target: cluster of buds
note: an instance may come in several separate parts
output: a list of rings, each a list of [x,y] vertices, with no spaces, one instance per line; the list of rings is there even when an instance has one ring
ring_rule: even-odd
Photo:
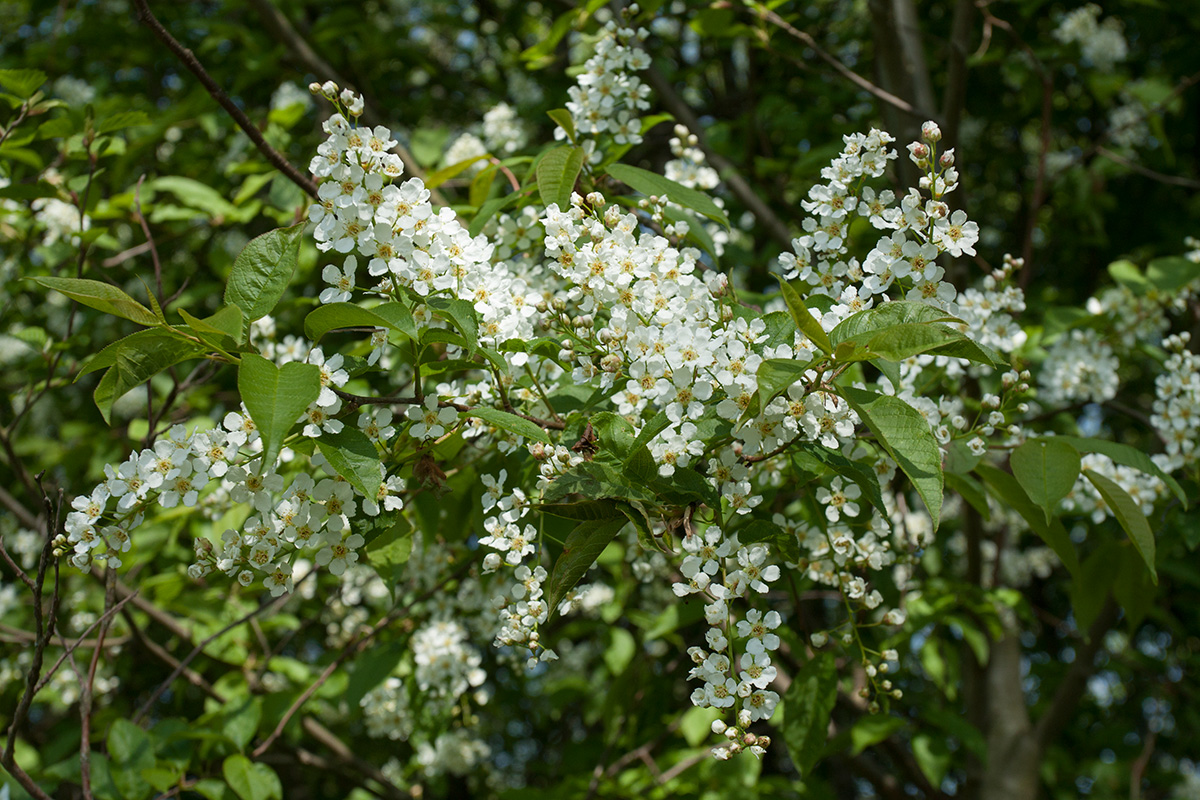
[[[364,101],[362,96],[349,89],[340,89],[336,83],[330,80],[323,83],[313,82],[309,84],[309,90],[312,94],[321,96],[343,109],[349,115],[356,118],[361,116],[364,111]]]
[[[723,735],[730,741],[728,745],[716,747],[712,750],[713,756],[719,760],[728,760],[742,751],[747,749],[756,756],[762,756],[771,743],[770,737],[756,734],[748,730],[751,721],[749,712],[744,710],[739,713],[738,726],[727,726],[723,720],[718,719],[713,721],[711,729],[714,734]]]

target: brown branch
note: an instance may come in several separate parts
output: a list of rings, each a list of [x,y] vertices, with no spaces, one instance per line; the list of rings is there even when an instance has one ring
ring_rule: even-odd
[[[134,215],[142,230],[151,255],[154,272],[158,300],[161,308],[164,300],[161,263],[154,240],[147,221],[142,211],[140,200],[140,190],[145,178],[144,174],[139,178],[135,187],[134,208]]]
[[[251,620],[265,611],[278,611],[295,594],[293,593],[285,594],[269,603],[257,607],[196,644],[186,656],[175,664],[172,673],[160,683],[153,693],[142,705],[132,719],[135,724],[139,724],[146,716],[153,705],[178,677],[187,670],[190,663],[210,644],[227,633]],[[298,582],[302,583],[316,572],[312,570]],[[185,641],[190,641],[190,636],[179,637]]]
[[[79,647],[100,649],[105,641],[100,637],[90,640],[83,638],[99,625],[103,624],[122,609],[132,596],[123,599],[86,628],[75,641],[68,645],[64,644],[64,652],[50,669],[42,676],[35,689],[35,694],[47,685],[54,674],[64,661]],[[109,646],[115,646],[124,642],[124,636],[114,640],[109,640]]]
[[[925,108],[919,108],[868,80],[847,67],[842,62],[822,48],[810,34],[793,26],[777,14],[760,3],[756,3],[750,10],[762,19],[779,27],[814,51],[816,55],[828,64],[842,77],[884,102],[911,115],[928,120],[938,120],[937,115]]]
[[[965,104],[967,80],[969,69],[967,58],[969,51],[969,41],[973,30],[974,6],[972,0],[957,0],[952,21],[947,70],[947,82],[943,97],[942,116],[942,126],[944,147],[953,148],[957,146],[959,130]]]
[[[1200,189],[1200,180],[1193,179],[1177,176],[1168,175],[1151,169],[1124,157],[1104,147],[1097,147],[1097,153],[1102,156],[1146,177],[1150,178],[1161,183],[1192,189]]]
[[[342,76],[314,50],[290,22],[286,15],[269,0],[250,0],[267,30],[286,48],[288,52],[301,66],[318,77],[319,83],[328,78],[344,88],[353,83]],[[358,89],[364,100],[364,109],[360,119],[365,123],[372,126],[382,124],[382,119],[375,110],[380,106],[365,87],[359,85]],[[423,180],[426,174],[408,150],[402,145],[396,144],[395,151],[402,161],[408,173]],[[433,204],[444,206],[449,204],[435,186],[429,189]]]
[[[80,690],[80,718],[81,724],[80,757],[80,776],[82,793],[87,800],[92,800],[90,759],[91,753],[91,741],[90,736],[92,707],[94,698],[94,682],[100,658],[103,651],[103,642],[111,623],[111,616],[106,613],[115,606],[116,586],[116,570],[110,567],[106,569],[105,584],[105,616],[97,635],[98,642],[93,652],[86,678]]]
[[[788,226],[754,190],[729,160],[711,148],[703,134],[703,129],[694,112],[678,94],[667,78],[656,68],[652,66],[645,73],[646,79],[662,101],[667,110],[697,138],[698,146],[732,192],[764,226],[773,238],[786,250],[790,250],[792,237]]]
[[[215,81],[191,51],[174,38],[152,13],[146,0],[133,0],[140,21],[148,27],[179,59],[189,71],[193,73],[209,93],[251,140],[263,156],[285,176],[315,200],[319,199],[316,184],[293,165],[277,150],[267,142],[258,129]]]

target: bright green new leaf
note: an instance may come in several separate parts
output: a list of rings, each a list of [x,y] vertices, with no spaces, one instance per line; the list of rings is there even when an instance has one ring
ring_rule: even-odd
[[[1079,474],[1080,466],[1080,453],[1069,443],[1052,438],[1032,439],[1014,450],[1010,457],[1010,466],[1014,476],[1033,503],[1042,508],[1048,521],[1054,513],[1059,503],[1071,491]]]
[[[1,69],[0,74],[0,86],[22,100],[26,100],[34,94],[40,86],[46,82],[47,74],[41,70],[31,69]]]
[[[279,301],[291,280],[296,266],[303,230],[307,223],[302,222],[290,227],[272,230],[255,238],[248,243],[235,260],[225,289],[224,302],[238,306],[242,311],[246,322],[252,322],[270,313]]]
[[[653,172],[620,163],[613,163],[604,168],[607,174],[646,196],[663,196],[684,207],[697,212],[729,228],[729,221],[725,214],[708,195],[698,190],[686,187]]]
[[[496,409],[481,407],[462,412],[459,415],[464,418],[478,418],[492,426],[544,444],[550,444],[551,440],[543,428],[531,421],[511,413]]]
[[[942,453],[925,419],[910,405],[898,398],[860,389],[843,387],[841,393],[861,419],[876,436],[883,447],[913,483],[929,511],[935,531],[939,524],[943,492]]]
[[[427,188],[433,189],[464,172],[479,161],[491,158],[490,154],[483,154],[455,163],[444,168],[428,174],[424,182]]]
[[[1117,483],[1091,469],[1084,469],[1083,473],[1098,491],[1109,509],[1126,532],[1134,546],[1145,562],[1155,585],[1157,585],[1156,556],[1155,538],[1145,515],[1131,496]]]
[[[265,764],[250,761],[245,755],[235,754],[225,759],[222,770],[225,780],[241,800],[282,800],[282,785],[276,773]]]
[[[797,327],[804,334],[820,349],[827,354],[832,354],[833,346],[829,336],[819,322],[811,313],[806,306],[801,295],[786,281],[781,283],[781,288],[786,304]]]
[[[902,718],[881,713],[862,717],[855,723],[850,732],[851,740],[851,755],[856,756],[868,747],[882,742],[901,729],[905,727],[906,723]]]
[[[117,287],[103,282],[87,279],[48,277],[33,277],[34,281],[48,288],[53,289],[83,304],[96,309],[137,323],[149,327],[157,326],[159,322],[153,312]]]
[[[560,211],[566,212],[570,206],[570,198],[584,162],[583,150],[575,146],[564,145],[548,151],[541,159],[536,168],[536,179],[538,191],[544,205],[557,204]]]
[[[478,317],[473,305],[470,301],[456,298],[436,297],[430,297],[427,304],[460,331],[465,339],[467,352],[472,355],[478,346]]]
[[[320,369],[314,364],[291,362],[278,369],[270,360],[254,354],[245,354],[241,359],[238,375],[238,386],[241,398],[264,441],[262,468],[266,470],[272,469],[285,437],[308,407],[321,393]]]
[[[105,421],[110,424],[112,404],[129,391],[141,385],[164,369],[183,361],[203,355],[206,350],[195,343],[181,337],[169,329],[151,329],[141,331],[114,342],[98,353],[81,369],[81,374],[105,367],[110,367],[94,390],[93,398]]]
[[[359,327],[382,328],[403,333],[411,338],[416,338],[415,322],[408,307],[398,302],[391,302],[368,309],[349,303],[332,303],[319,306],[307,315],[304,324],[305,335],[314,342],[318,341],[327,333],[334,330]]]
[[[382,481],[381,460],[376,446],[367,435],[355,427],[347,425],[338,433],[323,432],[316,444],[322,454],[337,473],[344,478],[365,497],[373,501],[377,498]]]
[[[569,111],[564,108],[549,110],[547,114],[549,118],[565,131],[567,139],[574,145],[576,142],[576,133],[573,119]]]

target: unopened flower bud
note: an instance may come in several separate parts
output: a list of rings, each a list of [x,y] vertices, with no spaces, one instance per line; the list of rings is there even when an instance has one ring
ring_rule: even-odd
[[[942,137],[942,132],[936,122],[932,121],[927,121],[922,126],[922,138],[926,141],[933,143],[939,141]]]

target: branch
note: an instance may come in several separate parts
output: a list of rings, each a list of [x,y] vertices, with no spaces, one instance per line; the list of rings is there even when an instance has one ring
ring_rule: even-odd
[[[833,68],[842,77],[886,103],[913,116],[928,120],[938,120],[937,115],[925,109],[915,107],[910,103],[875,84],[851,70],[835,57],[823,49],[810,34],[793,26],[773,11],[760,4],[755,4],[752,11],[762,19],[779,27],[814,51],[819,57]]]
[[[718,171],[730,190],[764,226],[773,238],[787,251],[791,248],[792,235],[788,227],[763,199],[759,197],[730,161],[712,149],[703,135],[703,129],[691,108],[681,99],[665,76],[656,68],[652,66],[645,73],[648,82],[661,99],[664,105],[681,124],[697,137],[698,145],[708,160]]]
[[[269,0],[250,0],[250,4],[255,8],[268,31],[282,44],[300,65],[320,79],[325,78],[332,80],[340,86],[345,88],[353,83],[342,76],[314,50],[280,10]],[[358,89],[364,100],[364,111],[360,118],[365,123],[372,126],[382,124],[382,119],[376,111],[378,104],[365,88],[359,85]],[[411,154],[403,145],[397,144],[395,150],[409,174],[424,180],[425,174]],[[436,186],[429,189],[432,202],[442,206],[449,205]]]
[[[222,107],[251,140],[266,159],[290,180],[314,199],[319,200],[316,184],[293,165],[277,150],[267,142],[261,133],[245,114],[217,84],[192,52],[177,41],[155,17],[149,8],[146,0],[133,0],[139,20],[149,28],[180,60],[198,79],[208,92]]]
[[[1097,153],[1131,170],[1161,183],[1193,189],[1200,189],[1200,181],[1184,177],[1168,175],[1151,169],[1124,157],[1102,146],[1097,148]]]
[[[972,0],[958,0],[954,13],[949,44],[947,83],[943,97],[942,124],[944,147],[949,148],[957,147],[960,124],[964,108],[969,67],[967,61],[969,50],[969,42],[973,28],[974,6]]]

